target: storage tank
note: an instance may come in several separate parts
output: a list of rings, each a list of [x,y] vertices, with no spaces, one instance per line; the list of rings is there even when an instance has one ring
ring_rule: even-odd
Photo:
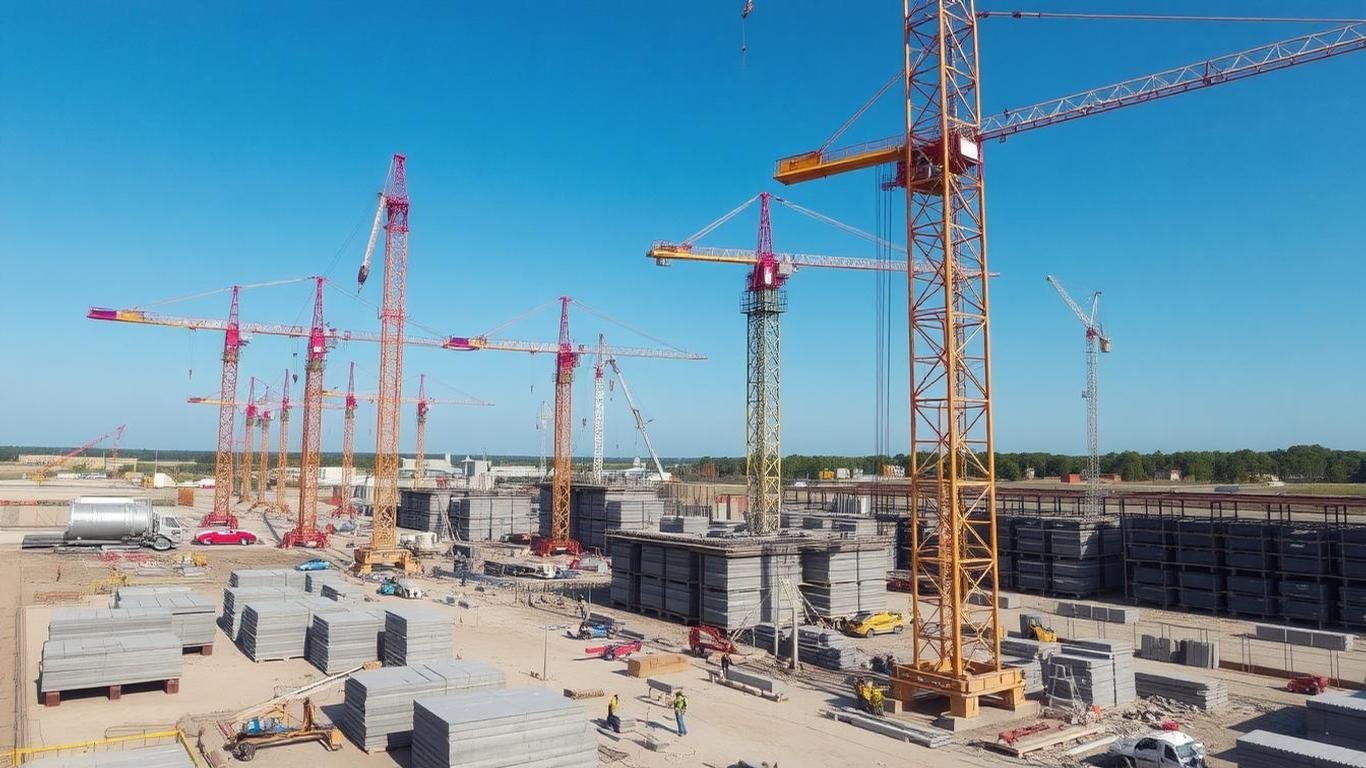
[[[64,537],[67,542],[84,540],[97,541],[118,541],[142,537],[155,529],[155,517],[150,500],[121,497],[78,497],[70,503],[70,519]]]

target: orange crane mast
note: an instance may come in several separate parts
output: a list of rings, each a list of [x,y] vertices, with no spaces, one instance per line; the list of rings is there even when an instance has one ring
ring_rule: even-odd
[[[349,366],[347,390],[345,394],[343,440],[343,459],[339,511],[352,517],[355,517],[355,508],[352,501],[354,484],[354,455],[355,421],[357,402],[355,391],[355,363],[351,362]]]
[[[1241,79],[1366,48],[1366,24],[1354,23],[985,117],[981,110],[977,14],[973,0],[903,0],[901,70],[905,120],[898,136],[843,148],[830,146],[871,103],[865,105],[818,149],[779,159],[773,178],[787,185],[894,162],[896,171],[891,187],[904,189],[908,258],[924,260],[930,269],[908,271],[910,391],[910,507],[921,515],[921,523],[910,527],[912,572],[925,589],[912,591],[912,653],[910,663],[897,664],[892,672],[893,696],[909,702],[918,691],[948,696],[952,715],[976,716],[981,698],[994,698],[1012,710],[1024,700],[1019,670],[1002,665],[997,597],[994,442],[991,401],[988,277],[982,143],[987,140]]]
[[[241,468],[240,487],[238,498],[239,502],[246,502],[250,500],[253,487],[254,432],[256,427],[257,411],[255,392],[256,377],[250,377],[248,395],[244,411],[243,449],[240,464]]]
[[[288,514],[291,510],[285,496],[288,463],[289,425],[292,407],[290,399],[290,390],[291,372],[286,368],[282,382],[282,396],[278,407],[279,418],[274,502],[272,506],[273,511]]]
[[[258,477],[257,486],[251,509],[268,508],[269,504],[266,499],[266,492],[267,478],[269,474],[269,429],[272,418],[269,408],[262,408],[258,413],[258,422],[260,429],[260,437],[258,462],[260,469]],[[266,390],[266,398],[269,399],[269,386]]]

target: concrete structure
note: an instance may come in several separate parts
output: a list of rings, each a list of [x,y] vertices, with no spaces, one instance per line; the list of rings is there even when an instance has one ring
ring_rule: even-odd
[[[576,484],[571,487],[570,508],[570,536],[581,544],[585,549],[605,551],[607,531],[620,531],[655,530],[665,513],[666,501],[652,488],[618,488],[596,485]],[[550,487],[542,486],[539,497],[540,533],[547,534],[550,528]]]
[[[595,768],[599,765],[596,733],[590,726],[584,705],[541,687],[505,690],[484,690],[441,697],[421,698],[414,702],[412,746],[412,768],[518,768],[525,765],[543,768]]]
[[[413,733],[414,699],[505,687],[505,677],[502,672],[482,662],[465,660],[448,660],[438,663],[393,667],[359,672],[345,681],[343,713],[337,725],[361,749],[370,753],[408,746]]]
[[[612,564],[612,604],[630,610],[654,614],[686,622],[698,622],[731,629],[754,626],[761,622],[790,623],[792,603],[799,593],[824,595],[830,583],[804,581],[805,563],[812,562],[811,575],[824,578],[849,572],[866,581],[855,581],[854,600],[885,606],[885,556],[889,541],[881,536],[844,536],[822,533],[788,532],[762,537],[742,536],[716,537],[643,531],[614,531],[607,535]],[[845,608],[854,606],[847,591],[836,593],[836,607]],[[837,564],[854,562],[854,571],[842,571],[844,564],[831,570],[832,557]],[[813,604],[817,614],[831,606]]]

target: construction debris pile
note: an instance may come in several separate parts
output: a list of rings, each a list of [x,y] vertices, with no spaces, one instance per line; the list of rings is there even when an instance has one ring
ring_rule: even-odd
[[[413,701],[418,698],[505,687],[505,678],[502,672],[482,662],[448,659],[441,662],[409,666],[389,667],[357,673],[346,680],[344,690],[344,709],[338,725],[355,744],[368,753],[406,746],[410,743],[413,726]]]
[[[541,768],[595,768],[599,765],[596,733],[590,727],[583,704],[567,699],[547,689],[488,690],[438,698],[423,698],[415,702],[413,711],[412,764],[414,768],[516,768],[520,766],[537,766]]]

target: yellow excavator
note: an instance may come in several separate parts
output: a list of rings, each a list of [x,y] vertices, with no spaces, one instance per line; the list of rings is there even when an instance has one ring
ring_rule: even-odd
[[[1044,626],[1038,619],[1031,617],[1029,620],[1029,628],[1035,640],[1042,642],[1057,642],[1058,638],[1057,634],[1052,628]]]

